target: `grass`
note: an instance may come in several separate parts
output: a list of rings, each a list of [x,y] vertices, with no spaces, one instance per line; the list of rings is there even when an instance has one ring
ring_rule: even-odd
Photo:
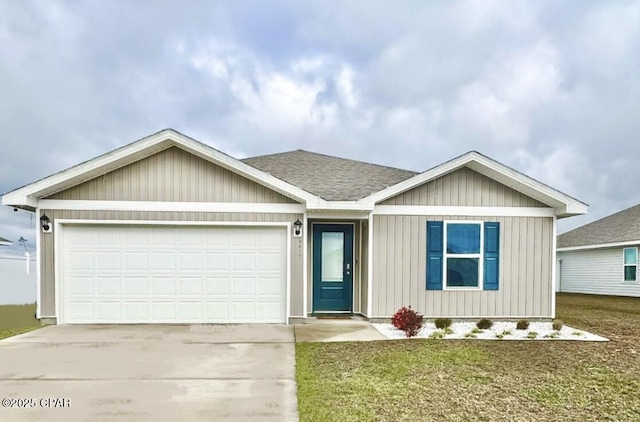
[[[570,326],[587,330],[611,339],[610,343],[592,343],[564,341],[519,342],[404,340],[378,342],[324,343],[298,343],[296,349],[299,412],[301,421],[407,421],[424,420],[457,421],[477,420],[486,421],[589,421],[604,420],[615,421],[640,420],[640,299],[581,295],[559,294],[557,298],[557,316]]]
[[[6,338],[32,330],[40,327],[40,322],[35,318],[36,304],[29,304],[27,305],[0,305],[0,339]]]

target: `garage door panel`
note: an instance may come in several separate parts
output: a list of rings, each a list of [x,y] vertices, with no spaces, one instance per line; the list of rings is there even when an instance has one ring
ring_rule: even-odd
[[[131,302],[133,301],[125,301],[123,304],[123,313],[124,321],[137,322],[143,322],[148,320],[149,314],[148,303],[145,301]]]
[[[118,276],[114,277],[96,277],[96,296],[120,296],[121,292],[121,278]]]
[[[73,301],[69,307],[69,316],[72,321],[76,321],[89,322],[93,320],[93,303],[88,301]]]
[[[160,270],[164,270],[173,271],[176,269],[175,264],[175,253],[170,251],[165,252],[151,252],[151,268],[148,269],[153,272]]]
[[[69,294],[71,297],[82,296],[91,296],[93,293],[93,277],[89,275],[85,276],[76,276],[68,278],[69,288]]]
[[[129,246],[144,247],[149,246],[149,241],[148,230],[133,228],[130,230],[128,230],[123,233],[124,239],[124,243]]]
[[[97,322],[112,323],[274,322],[284,322],[286,313],[286,231],[283,227],[151,226],[126,226],[96,225],[92,226],[63,226],[63,323],[84,323]]]
[[[152,291],[152,296],[169,296],[173,297],[175,294],[175,281],[173,277],[155,277],[151,279]]]
[[[180,296],[195,296],[202,297],[202,281],[201,277],[178,277],[179,293]]]
[[[207,301],[204,305],[205,316],[205,320],[216,321],[230,321],[229,306],[229,302],[225,300],[223,301]]]
[[[122,307],[120,302],[103,302],[99,301],[95,303],[93,319],[99,322],[121,321],[122,319],[121,313]]]
[[[235,297],[249,296],[253,296],[255,293],[255,277],[232,277],[231,280],[232,292]]]
[[[229,254],[226,250],[221,252],[205,253],[205,270],[210,271],[223,271],[225,272],[229,270]]]
[[[183,271],[202,271],[202,259],[201,252],[196,250],[197,251],[193,251],[183,252],[178,254],[178,260],[179,264],[178,268]]]
[[[175,304],[173,301],[167,302],[156,301],[156,302],[151,303],[151,321],[156,322],[160,322],[175,321]]]
[[[249,271],[253,272],[256,268],[256,263],[255,254],[251,252],[236,252],[231,254],[231,259],[232,265],[231,270],[236,271]]]
[[[120,252],[116,251],[111,251],[107,252],[95,252],[94,256],[95,262],[95,268],[98,270],[112,270],[117,271],[121,269],[121,256]]]
[[[102,246],[113,246],[118,247],[122,243],[120,239],[120,231],[104,230],[100,230],[95,232],[96,244]]]
[[[202,313],[202,303],[198,301],[199,302],[179,302],[177,306],[178,314],[178,319],[184,321],[202,321],[203,317]]]
[[[149,282],[148,277],[124,277],[123,281],[124,285],[123,292],[125,296],[147,296],[149,292],[148,286]]]
[[[76,250],[69,250],[67,253],[71,258],[68,263],[68,268],[71,270],[85,270],[89,271],[93,269],[93,253],[84,251]]]
[[[128,272],[131,271],[148,271],[148,253],[143,251],[139,252],[126,251],[122,254],[124,254],[124,270]]]
[[[226,296],[230,294],[229,285],[229,281],[228,277],[207,277],[205,283],[205,290],[204,292],[205,296]]]

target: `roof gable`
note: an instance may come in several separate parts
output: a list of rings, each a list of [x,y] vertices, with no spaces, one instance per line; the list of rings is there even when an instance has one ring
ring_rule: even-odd
[[[290,152],[247,158],[242,161],[287,182],[299,187],[328,201],[355,201],[370,195],[387,187],[392,186],[417,174],[416,172],[315,153],[302,150],[298,150]]]
[[[292,203],[297,202],[292,199],[209,161],[194,155],[176,146],[172,146],[164,150],[75,186],[48,196],[43,199],[65,199],[127,201],[210,202],[279,203]]]
[[[359,201],[363,206],[380,203],[392,197],[402,193],[435,179],[464,167],[469,168],[497,182],[536,200],[556,210],[556,214],[559,218],[586,213],[588,209],[588,205],[530,177],[483,155],[475,151],[467,153],[410,178],[395,185],[373,194]]]
[[[147,157],[172,146],[177,146],[184,150],[236,173],[248,179],[263,185],[297,201],[315,204],[319,201],[318,197],[244,163],[209,146],[186,136],[172,129],[166,129],[157,133],[40,180],[2,195],[2,204],[33,210],[37,205],[37,200],[72,187]]]
[[[639,204],[577,228],[559,236],[558,235],[557,248],[566,248],[593,245],[603,245],[612,243],[633,242],[640,242],[640,204]]]
[[[500,206],[513,207],[546,207],[546,205],[535,199],[521,193],[467,167],[463,167],[422,184],[382,202],[381,205],[413,205],[436,206],[489,206],[496,207]]]

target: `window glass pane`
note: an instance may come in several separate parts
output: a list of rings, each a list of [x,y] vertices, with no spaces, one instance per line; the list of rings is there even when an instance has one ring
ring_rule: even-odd
[[[340,232],[322,232],[322,253],[321,276],[321,280],[324,282],[343,282],[344,248],[344,233]]]
[[[624,269],[624,280],[627,281],[636,281],[636,278],[637,266],[625,266]]]
[[[470,253],[480,253],[480,224],[447,224],[447,253],[463,254]]]
[[[478,287],[479,271],[479,258],[447,258],[447,287]]]
[[[625,248],[624,251],[624,264],[629,265],[636,265],[637,263],[637,248]]]

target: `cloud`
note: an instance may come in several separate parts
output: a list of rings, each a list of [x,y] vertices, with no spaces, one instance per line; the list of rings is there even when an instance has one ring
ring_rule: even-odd
[[[296,2],[292,1],[215,3],[200,1],[127,1],[71,3],[51,0],[47,2],[0,2],[0,90],[4,95],[0,105],[0,191],[5,192],[170,126],[235,156],[243,157],[300,148],[415,170],[426,169],[470,150],[478,150],[592,205],[589,216],[564,221],[563,230],[640,202],[637,134],[640,130],[640,54],[640,5],[631,1],[589,2],[462,1],[452,2]],[[0,236],[29,231],[27,222],[8,209],[0,212]]]

